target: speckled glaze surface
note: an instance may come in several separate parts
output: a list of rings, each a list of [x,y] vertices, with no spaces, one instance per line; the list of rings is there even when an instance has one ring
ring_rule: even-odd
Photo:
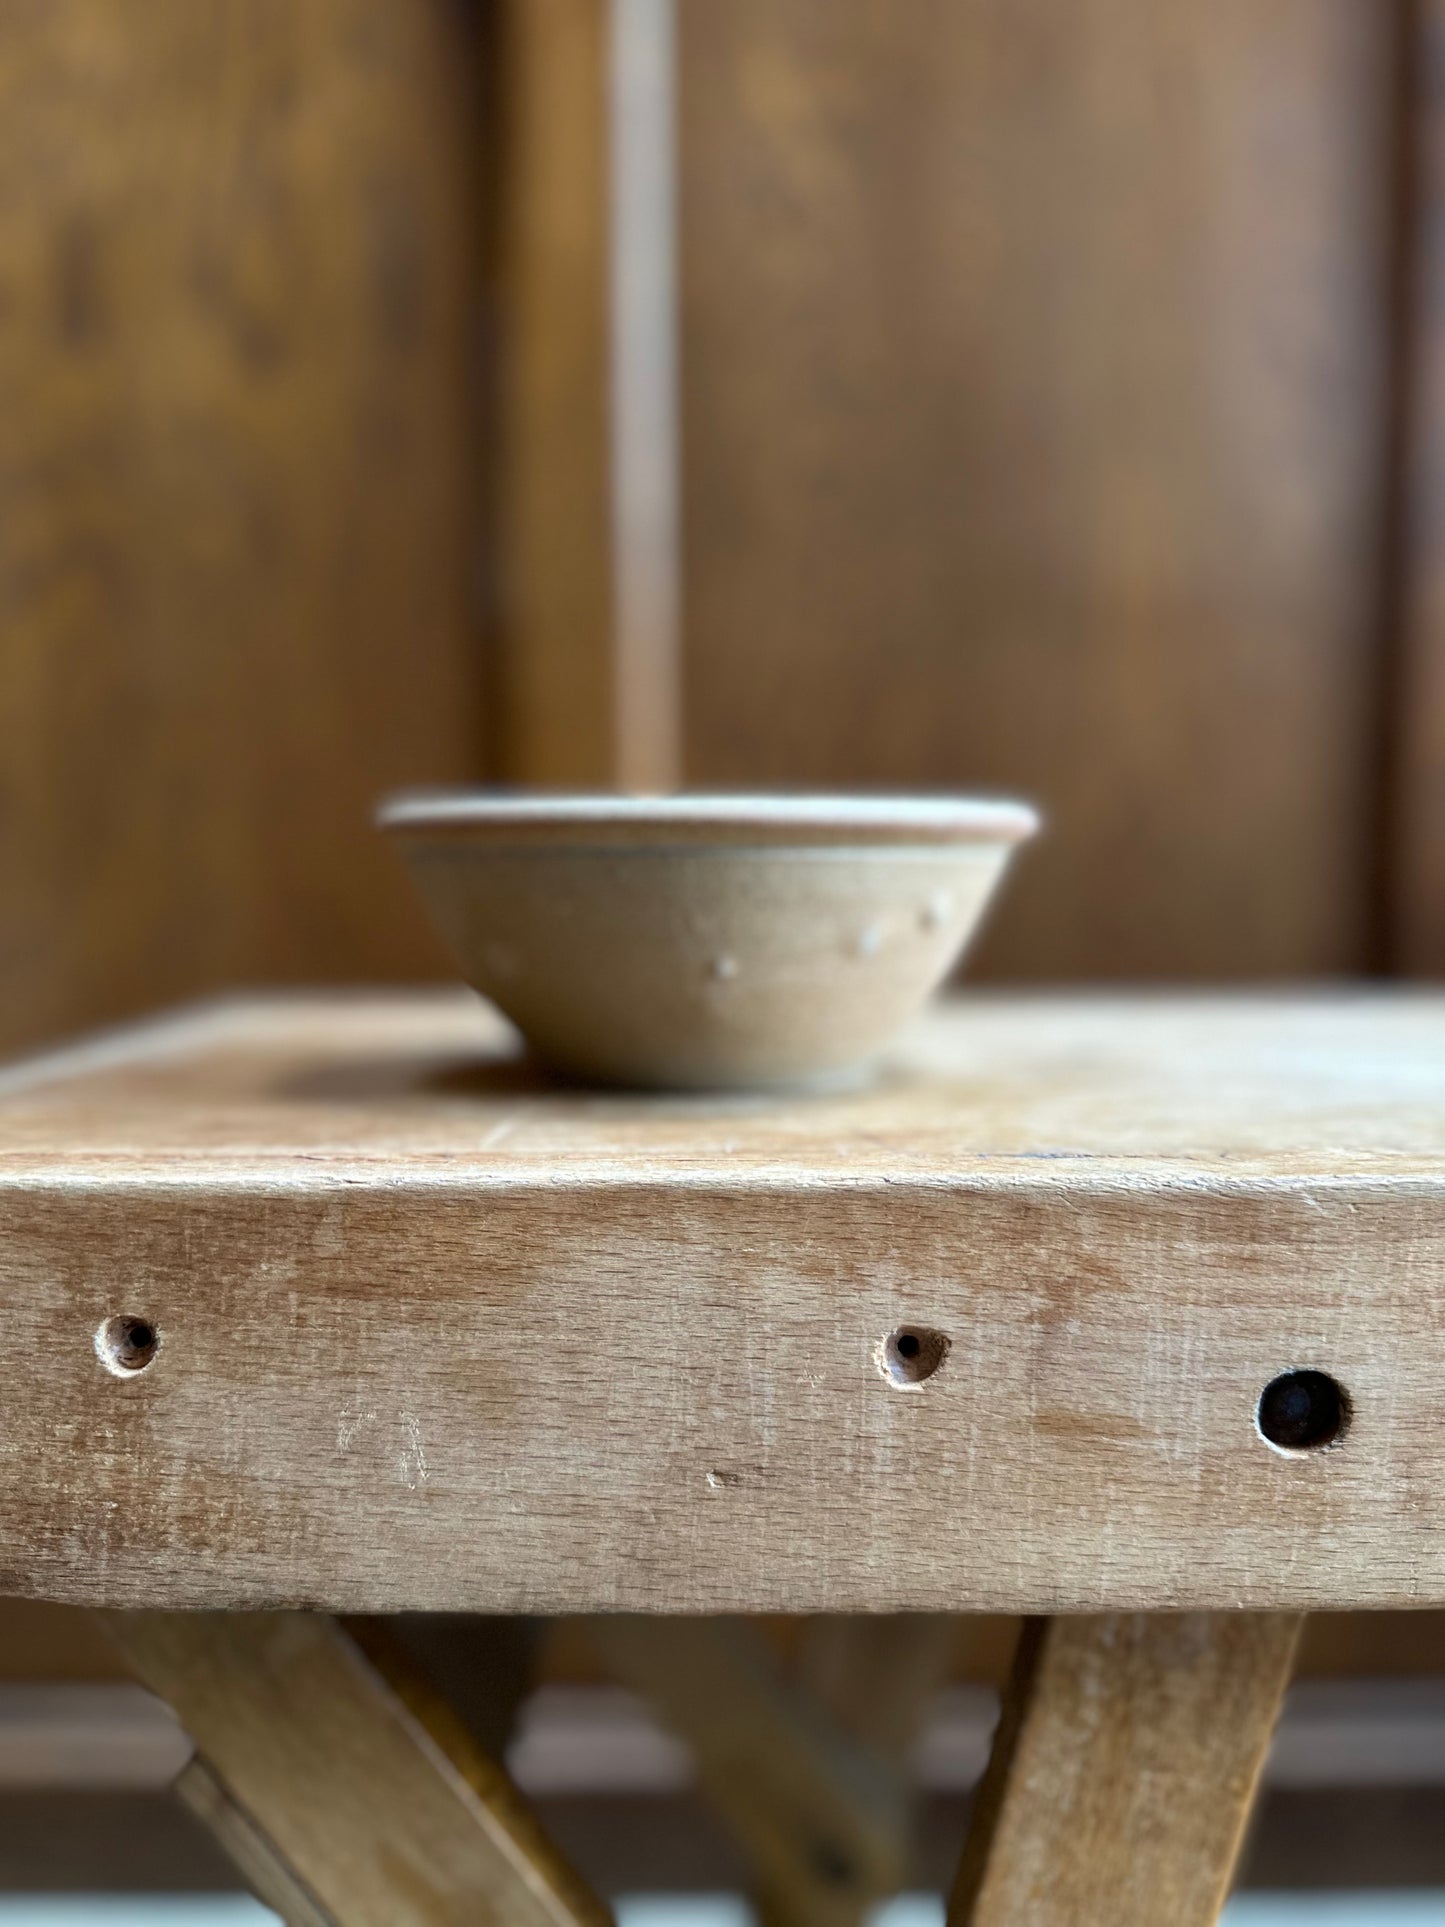
[[[974,930],[1015,846],[1038,827],[1026,804],[961,797],[551,797],[468,792],[405,793],[382,805],[379,826],[399,841],[417,887],[469,981],[508,1014],[540,1055],[567,1071],[593,1080],[668,1088],[742,1088],[836,1080],[861,1073],[948,973]]]

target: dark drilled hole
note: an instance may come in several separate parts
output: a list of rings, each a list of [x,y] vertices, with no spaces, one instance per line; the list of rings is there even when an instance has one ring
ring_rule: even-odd
[[[119,1315],[106,1320],[97,1335],[96,1348],[103,1364],[117,1375],[128,1376],[145,1370],[152,1362],[158,1350],[159,1336],[154,1324],[146,1318],[132,1315]]]
[[[1350,1399],[1342,1386],[1330,1374],[1314,1369],[1298,1369],[1277,1376],[1265,1388],[1258,1402],[1257,1421],[1261,1436],[1281,1450],[1301,1452],[1324,1448],[1337,1442],[1347,1429],[1351,1414]]]
[[[885,1376],[898,1385],[916,1385],[931,1377],[943,1362],[952,1342],[943,1332],[926,1327],[901,1326],[884,1339],[879,1356]]]

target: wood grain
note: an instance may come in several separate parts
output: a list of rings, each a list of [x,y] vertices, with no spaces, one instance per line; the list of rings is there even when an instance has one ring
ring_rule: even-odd
[[[978,999],[937,1013],[870,1091],[780,1100],[652,1099],[564,1090],[529,1075],[480,1005],[439,998],[242,1003],[14,1074],[0,1112],[3,1288],[15,1357],[0,1452],[0,1591],[93,1603],[505,1611],[972,1611],[1445,1605],[1445,1545],[1422,1526],[1445,1438],[1445,1354],[1423,1314],[1445,1255],[1445,1004],[1429,996],[1244,1001]],[[1351,1426],[1335,1449],[1285,1455],[1255,1431],[1260,1391],[1281,1370],[1332,1372],[1354,1402]],[[120,1314],[151,1320],[159,1345],[147,1370],[117,1378],[97,1358],[96,1336]],[[885,1341],[902,1326],[951,1341],[923,1384],[894,1383]]]
[[[223,1797],[191,1803],[231,1847],[279,1862],[280,1888],[268,1870],[262,1878],[281,1897],[289,1880],[325,1914],[350,1927],[493,1921],[524,1927],[601,1927],[610,1917],[546,1843],[506,1776],[480,1752],[369,1628],[364,1652],[326,1616],[138,1613],[111,1616],[108,1628],[144,1682],[168,1701],[194,1739]]]
[[[1058,1619],[1027,1624],[990,1765],[976,1799],[970,1834],[948,1915],[950,1927],[1103,1927],[1213,1927],[1227,1894],[1260,1771],[1290,1672],[1300,1622],[1290,1615],[1215,1614]]]
[[[1053,824],[979,955],[981,969],[1011,977],[1248,977],[1360,969],[1369,957],[1375,766],[1377,548],[1387,322],[1382,299],[1391,10],[1355,0],[1162,8],[1142,0],[879,7],[864,0],[682,0],[680,17],[684,568],[689,774],[695,782],[992,786],[1040,798]]]
[[[383,0],[319,0],[295,10],[256,0],[156,0],[143,31],[116,0],[58,0],[8,11],[0,73],[0,411],[0,598],[6,633],[0,756],[6,827],[0,866],[10,936],[0,950],[0,1048],[223,982],[409,976],[437,970],[440,956],[367,821],[375,792],[399,781],[460,779],[480,773],[479,654],[470,603],[478,448],[471,388],[477,181],[467,9]]]

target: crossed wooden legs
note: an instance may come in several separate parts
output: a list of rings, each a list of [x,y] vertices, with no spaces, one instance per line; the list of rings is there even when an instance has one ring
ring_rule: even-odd
[[[606,1921],[608,1913],[550,1847],[506,1776],[411,1673],[383,1629],[310,1614],[110,1614],[108,1623],[143,1680],[170,1702],[198,1746],[178,1789],[290,1927],[433,1927],[462,1920],[551,1927]],[[1291,1665],[1299,1620],[1281,1615],[1099,1616],[1028,1622],[949,1911],[950,1927],[1210,1927],[1226,1894],[1258,1774]],[[612,1661],[695,1746],[702,1783],[753,1858],[769,1923],[847,1923],[903,1875],[901,1752],[948,1644],[939,1623],[870,1621],[828,1632],[799,1680],[784,1685],[762,1668],[748,1629],[709,1621],[599,1621]]]
[[[927,1652],[934,1622],[911,1619],[845,1622],[875,1631],[871,1643],[844,1632],[827,1635],[831,1644],[844,1643],[831,1695],[810,1681],[806,1646],[801,1679],[786,1678],[754,1627],[736,1621],[622,1617],[595,1621],[592,1635],[605,1661],[691,1746],[702,1788],[751,1864],[762,1913],[770,1927],[856,1927],[872,1902],[897,1890],[906,1873],[907,1788],[892,1746],[879,1744],[880,1727],[913,1736],[922,1700],[900,1719],[886,1670],[873,1678],[879,1718],[870,1720],[867,1665],[915,1638]],[[927,1670],[924,1692],[942,1678],[942,1661]],[[841,1707],[850,1684],[862,1705]]]
[[[507,1923],[507,1927],[592,1927],[611,1918],[549,1845],[508,1779],[371,1624],[345,1629],[328,1616],[287,1613],[108,1614],[110,1629],[142,1680],[170,1703],[198,1747],[179,1789],[197,1815],[210,1824],[252,1886],[294,1927],[455,1927],[463,1921]]]

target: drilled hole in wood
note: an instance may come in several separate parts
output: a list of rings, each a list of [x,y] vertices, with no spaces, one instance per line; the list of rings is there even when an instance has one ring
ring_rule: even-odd
[[[942,1363],[950,1347],[950,1340],[943,1332],[924,1327],[901,1326],[887,1337],[877,1353],[884,1376],[898,1386],[916,1386],[932,1376]]]
[[[1320,1450],[1338,1442],[1344,1435],[1351,1417],[1350,1399],[1342,1386],[1330,1374],[1314,1369],[1296,1369],[1277,1376],[1263,1389],[1257,1411],[1257,1426],[1262,1437],[1278,1450],[1295,1453]]]
[[[153,1323],[146,1318],[132,1315],[117,1315],[104,1322],[96,1334],[95,1347],[102,1364],[117,1376],[133,1376],[145,1370],[155,1358],[159,1344],[159,1335]]]

